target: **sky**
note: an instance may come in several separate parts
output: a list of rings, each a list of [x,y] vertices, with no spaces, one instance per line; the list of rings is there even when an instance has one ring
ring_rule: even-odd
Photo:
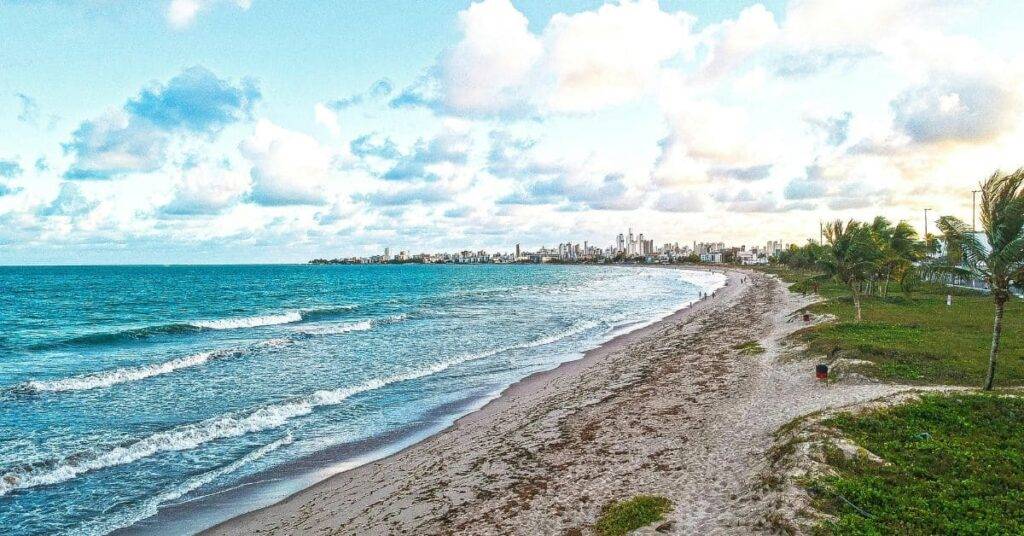
[[[798,243],[817,237],[820,220],[884,217],[921,226],[945,213],[971,221],[972,190],[992,172],[1024,166],[1024,48],[1018,44],[1024,5],[1016,1],[887,0],[697,1],[403,1],[349,2],[242,0],[0,0],[0,264],[101,264],[302,262],[312,258],[409,252],[532,249],[567,241],[606,245],[629,227],[660,243],[714,241],[752,246],[775,240]]]

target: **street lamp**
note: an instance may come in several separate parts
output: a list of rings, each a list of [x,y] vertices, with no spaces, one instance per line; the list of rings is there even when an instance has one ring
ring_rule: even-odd
[[[976,219],[975,215],[976,211],[976,196],[981,190],[973,190],[972,193],[972,232],[976,232]]]
[[[924,223],[924,238],[926,245],[927,243],[928,227],[928,212],[933,209],[929,208],[925,208],[924,211],[925,220]]]

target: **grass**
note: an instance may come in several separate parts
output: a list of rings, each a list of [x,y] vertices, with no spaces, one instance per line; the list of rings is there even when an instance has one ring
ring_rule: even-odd
[[[1024,425],[1024,398],[980,394],[926,395],[919,401],[860,415],[841,414],[824,422],[890,463],[882,465],[863,459],[847,459],[835,450],[829,456],[829,462],[838,472],[838,476],[819,478],[811,487],[817,491],[815,508],[835,515],[837,519],[818,525],[818,534],[1024,534]]]
[[[738,350],[741,355],[745,355],[752,356],[761,354],[765,352],[765,348],[756,341],[749,341],[733,346],[733,349]]]
[[[595,525],[595,531],[601,536],[619,536],[642,527],[661,520],[671,509],[671,502],[667,498],[656,496],[640,495],[626,501],[614,503],[606,507]]]
[[[847,289],[833,281],[819,285],[818,293],[828,300],[810,307],[813,313],[834,315],[838,322],[822,324],[800,332],[798,336],[807,343],[812,352],[828,354],[836,350],[845,357],[870,361],[878,366],[864,368],[863,373],[888,381],[919,384],[946,384],[979,386],[986,372],[994,309],[991,297],[973,292],[926,283],[910,295],[903,294],[895,284],[888,297],[866,296],[862,299],[863,322],[854,323],[854,309]],[[997,365],[996,386],[1024,386],[1024,301],[1013,299],[1007,305],[1004,321],[1000,359]],[[794,291],[809,291],[813,285],[807,280],[814,274],[779,268],[765,269],[791,283]],[[946,294],[954,294],[952,306],[946,306]]]

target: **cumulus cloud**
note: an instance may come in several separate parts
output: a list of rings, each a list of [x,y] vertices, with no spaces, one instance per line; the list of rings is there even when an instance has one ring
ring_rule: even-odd
[[[401,155],[397,145],[389,138],[380,136],[378,133],[371,133],[357,137],[350,142],[350,151],[354,156],[361,157],[373,156],[378,158],[391,160],[399,158]]]
[[[681,213],[694,212],[701,212],[704,208],[703,197],[695,192],[681,191],[674,190],[661,193],[658,198],[654,208],[660,211]]]
[[[440,164],[463,165],[467,162],[472,141],[468,133],[462,131],[446,129],[436,136],[428,140],[420,139],[408,154],[402,155],[394,165],[380,177],[386,180],[393,181],[426,180],[435,180],[439,177],[430,169],[434,166]]]
[[[376,206],[403,206],[417,204],[430,205],[450,201],[453,197],[453,192],[441,185],[419,185],[391,189],[353,196],[353,200],[364,202]]]
[[[165,130],[183,130],[197,133],[212,134],[218,132],[226,126],[249,117],[256,102],[260,101],[261,93],[252,80],[244,79],[237,86],[221,79],[204,67],[196,66],[184,71],[170,80],[166,85],[155,83],[125,104],[125,110],[130,116],[146,121],[156,127]]]
[[[45,217],[57,216],[72,217],[82,216],[92,211],[98,204],[98,202],[90,200],[83,195],[78,185],[68,182],[63,182],[56,198],[48,204],[41,207],[36,211],[37,215]]]
[[[618,173],[611,173],[596,181],[584,176],[582,172],[578,174],[564,174],[531,182],[507,196],[499,200],[499,204],[514,205],[531,205],[567,203],[595,210],[631,210],[641,207],[642,196],[627,184],[623,175]]]
[[[183,29],[191,25],[195,20],[198,14],[217,2],[217,0],[171,0],[167,8],[166,17],[170,25],[177,29]],[[232,3],[242,10],[248,10],[251,6],[251,0],[233,0]]]
[[[0,197],[16,194],[22,190],[21,188],[9,186],[3,183],[0,183]]]
[[[849,133],[849,126],[852,116],[852,112],[845,112],[837,116],[821,117],[806,117],[805,120],[812,128],[816,132],[822,135],[826,143],[833,146],[837,146],[842,144],[847,140]]]
[[[22,174],[23,170],[18,162],[12,159],[0,159],[0,177],[13,178]]]
[[[203,162],[193,166],[187,166],[182,172],[175,184],[173,196],[169,202],[160,208],[161,214],[173,216],[210,215],[218,214],[241,200],[251,186],[251,177],[243,172],[234,169],[225,162],[216,163]]]
[[[1008,86],[995,76],[972,75],[949,73],[934,73],[925,84],[913,87],[901,93],[891,104],[896,129],[918,143],[956,142],[975,143],[989,141],[1016,125],[1021,108],[1020,97],[1013,87]]]
[[[751,56],[760,51],[778,38],[780,31],[773,14],[759,3],[742,10],[737,18],[728,20],[710,27],[702,33],[701,39],[709,43],[709,50],[703,69],[705,76],[717,77],[736,70]]]
[[[271,206],[302,205],[317,205],[326,203],[326,188],[331,161],[331,154],[309,135],[285,129],[265,120],[259,120],[252,136],[243,141],[240,146],[240,151],[252,164],[251,172],[252,186],[249,199],[257,204]]]
[[[734,213],[768,213],[787,212],[797,210],[808,210],[814,208],[814,204],[805,202],[788,203],[784,204],[779,202],[771,192],[755,192],[745,189],[737,192],[722,191],[715,195],[716,200],[725,204],[728,211]]]
[[[217,77],[207,69],[198,66],[186,70],[165,85],[156,83],[145,89],[136,98],[128,100],[122,110],[112,110],[95,119],[83,122],[72,135],[72,140],[63,145],[65,152],[74,155],[75,161],[64,176],[73,179],[105,179],[116,175],[135,172],[149,172],[160,168],[165,162],[167,149],[174,135],[188,134],[212,137],[229,124],[249,118],[253,107],[261,96],[253,82],[247,80],[235,85]]]
[[[507,0],[484,0],[473,4],[458,15],[462,39],[446,53],[424,78],[408,88],[392,101],[392,106],[423,106],[454,115],[473,116],[518,116],[557,112],[587,112],[631,101],[648,91],[658,79],[665,63],[683,54],[691,54],[695,41],[690,29],[694,19],[685,12],[663,12],[655,0],[630,0],[604,5],[596,10],[570,14],[555,14],[540,35],[530,31],[528,19]]]
[[[708,171],[709,177],[716,179],[731,179],[748,182],[766,179],[769,175],[772,168],[771,163],[751,166],[741,167],[711,167]]]
[[[201,67],[194,67],[186,70],[165,84],[155,83],[141,91],[137,97],[128,100],[123,109],[109,112],[95,119],[83,122],[72,135],[72,140],[63,145],[64,152],[75,155],[75,161],[64,176],[77,179],[106,178],[125,173],[153,171],[163,166],[172,136],[178,134],[215,135],[227,125],[249,118],[260,94],[254,83],[248,79],[235,86]]]

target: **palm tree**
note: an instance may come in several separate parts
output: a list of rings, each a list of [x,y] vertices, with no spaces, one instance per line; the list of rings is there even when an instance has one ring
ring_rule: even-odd
[[[851,220],[845,224],[840,219],[827,224],[824,229],[826,239],[830,247],[826,248],[818,263],[825,273],[824,277],[834,279],[847,286],[851,291],[858,323],[862,319],[861,304],[861,294],[862,286],[870,273],[876,256],[875,248],[871,241],[870,228],[859,222]]]
[[[997,171],[982,184],[981,222],[988,244],[983,243],[979,233],[972,232],[966,224],[955,217],[945,216],[938,221],[939,228],[947,238],[947,247],[958,246],[961,260],[960,265],[947,265],[941,270],[982,279],[987,283],[995,303],[995,313],[987,374],[984,385],[985,391],[993,388],[995,372],[999,349],[1005,305],[1011,296],[1010,287],[1015,282],[1019,285],[1024,279],[1024,167],[1010,174],[1003,174]]]

